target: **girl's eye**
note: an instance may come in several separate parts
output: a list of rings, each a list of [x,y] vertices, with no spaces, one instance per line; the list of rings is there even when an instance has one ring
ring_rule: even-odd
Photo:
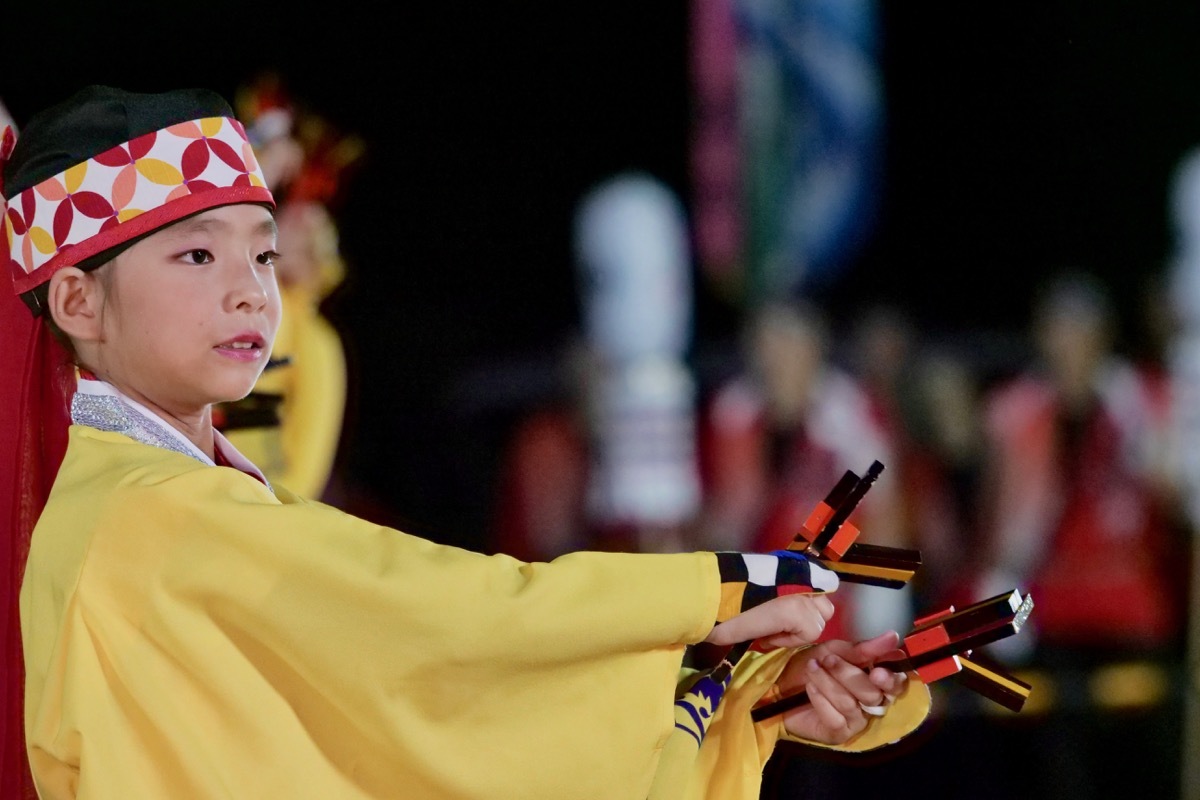
[[[188,259],[192,263],[197,265],[209,263],[214,259],[209,251],[202,249],[189,250],[184,254],[184,258]]]
[[[276,260],[280,257],[279,253],[272,250],[262,253],[257,257],[258,263],[267,266],[274,266]]]

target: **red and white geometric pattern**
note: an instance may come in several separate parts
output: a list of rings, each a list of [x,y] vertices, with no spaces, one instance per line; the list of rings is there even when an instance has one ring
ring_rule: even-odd
[[[3,236],[0,240],[0,263],[8,263],[13,272],[16,292],[20,294],[48,280],[58,268],[76,263],[121,243],[207,208],[238,202],[274,203],[241,123],[232,118],[212,117],[177,124],[139,137],[100,154],[20,193],[3,207]]]

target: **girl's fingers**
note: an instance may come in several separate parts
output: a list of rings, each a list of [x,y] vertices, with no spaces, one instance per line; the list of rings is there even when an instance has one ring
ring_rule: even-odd
[[[869,674],[870,681],[883,692],[887,703],[893,702],[905,689],[908,679],[908,674],[901,672],[894,672],[882,667],[875,667]]]
[[[850,649],[849,653],[838,652],[849,661],[861,667],[868,667],[888,657],[893,658],[903,655],[903,652],[898,650],[899,634],[894,631],[888,631],[870,639],[855,643]]]
[[[784,696],[803,690],[808,693],[809,703],[785,714],[784,725],[795,735],[831,744],[843,742],[865,729],[873,716],[882,716],[907,685],[908,675],[871,664],[877,654],[889,652],[895,643],[894,635],[885,634],[867,642],[865,647],[839,641],[825,642],[793,658],[776,683]],[[855,660],[865,657],[867,663],[859,664]]]
[[[791,619],[791,628],[771,636],[763,637],[762,644],[771,647],[797,647],[809,644],[819,638],[832,612],[832,605],[824,596],[814,596],[806,599],[813,601],[802,605]]]
[[[836,655],[829,654],[823,657],[821,663],[827,673],[848,695],[855,705],[878,706],[886,703],[886,691],[875,683],[867,672]]]
[[[814,670],[808,685],[809,697],[814,710],[834,741],[843,741],[863,729],[867,725],[865,715],[856,696],[852,693],[824,668],[819,667]],[[815,690],[817,700],[813,699]]]
[[[820,614],[823,620],[827,621],[834,615],[835,609],[833,602],[827,594],[823,594],[806,595],[812,599],[813,604]]]

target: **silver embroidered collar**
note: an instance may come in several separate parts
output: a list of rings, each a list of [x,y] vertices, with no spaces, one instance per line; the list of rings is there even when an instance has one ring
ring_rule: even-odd
[[[80,378],[71,403],[71,415],[73,423],[105,431],[119,433],[141,443],[189,456],[209,466],[215,466],[214,461],[184,436],[144,406],[131,399],[107,382]],[[241,470],[257,476],[270,486],[259,469],[243,456],[219,432],[214,431],[216,444],[232,465]]]

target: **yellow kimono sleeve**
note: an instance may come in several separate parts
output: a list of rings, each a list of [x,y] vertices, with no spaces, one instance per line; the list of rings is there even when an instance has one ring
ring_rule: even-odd
[[[757,800],[760,796],[763,769],[777,742],[781,739],[844,752],[865,752],[894,743],[918,728],[929,714],[931,703],[928,688],[911,675],[905,690],[883,717],[872,719],[865,730],[847,742],[839,745],[826,745],[794,737],[787,733],[780,717],[760,723],[753,723],[750,711],[772,688],[790,658],[800,650],[780,649],[764,653],[749,651],[736,665],[729,684],[697,751],[694,737],[678,727],[665,747],[649,800]]]
[[[22,624],[27,643],[27,737],[44,797],[187,797],[488,798],[644,798],[673,723],[672,702],[684,647],[708,635],[718,605],[719,579],[713,554],[582,553],[534,564],[437,545],[268,488],[234,469],[213,467],[103,432],[73,429],[69,454],[34,539],[22,594]]]

